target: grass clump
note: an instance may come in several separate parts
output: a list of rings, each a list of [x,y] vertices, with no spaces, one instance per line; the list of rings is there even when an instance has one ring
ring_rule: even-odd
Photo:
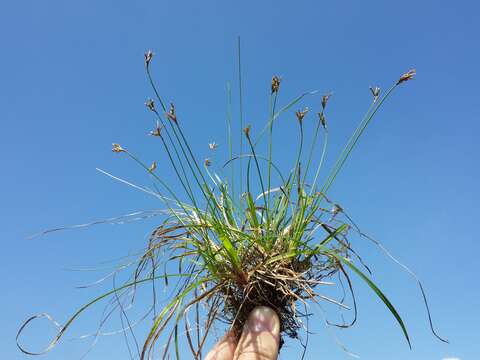
[[[230,176],[221,176],[211,168],[211,159],[200,160],[196,157],[182,129],[182,122],[173,104],[165,104],[151,75],[152,51],[145,53],[145,69],[155,97],[146,101],[146,107],[155,117],[155,124],[149,135],[159,139],[169,159],[182,193],[177,193],[156,173],[157,163],[147,164],[121,145],[113,143],[112,152],[128,156],[155,180],[152,188],[136,185],[101,170],[104,174],[156,197],[164,206],[159,212],[131,214],[126,220],[162,215],[163,220],[152,233],[145,250],[121,269],[132,269],[130,279],[82,307],[64,325],[60,325],[58,334],[44,351],[34,353],[19,345],[23,352],[30,354],[43,353],[53,348],[76,318],[85,310],[101,300],[108,300],[110,306],[124,312],[124,303],[134,303],[137,287],[150,284],[153,290],[149,314],[153,313],[154,319],[144,342],[136,351],[139,358],[144,359],[152,356],[159,339],[163,339],[161,352],[166,356],[173,352],[179,357],[179,338],[184,337],[194,357],[200,359],[206,339],[217,322],[224,322],[238,335],[253,307],[262,305],[270,307],[279,314],[282,335],[299,339],[299,332],[305,330],[311,304],[326,301],[343,308],[350,308],[343,300],[330,297],[326,289],[336,285],[331,281],[337,275],[351,295],[354,314],[350,323],[334,324],[340,327],[349,327],[356,322],[356,305],[351,275],[357,275],[386,306],[398,323],[408,344],[410,340],[405,324],[392,303],[370,278],[370,270],[353,248],[348,236],[353,233],[368,238],[390,257],[388,251],[378,242],[362,233],[341,207],[327,197],[329,190],[363,132],[385,101],[396,88],[414,77],[415,70],[404,73],[383,95],[378,87],[370,88],[372,95],[371,105],[324,180],[319,182],[325,159],[328,140],[326,113],[330,94],[322,95],[312,132],[313,140],[308,146],[304,143],[305,119],[310,109],[295,109],[303,98],[315,92],[302,94],[280,108],[277,104],[282,80],[276,76],[272,77],[268,120],[263,130],[257,133],[243,123],[243,114],[240,110],[240,151],[234,154],[232,122],[231,115],[227,121],[229,155],[221,170],[231,171]],[[291,114],[294,109],[300,136],[295,162],[288,174],[283,174],[273,161],[273,129],[280,116]],[[170,294],[161,311],[157,311],[158,286],[165,286]],[[36,318],[49,316],[42,314],[30,318],[22,326],[17,336],[17,340],[27,324]],[[266,154],[259,153],[259,144],[266,138]],[[242,108],[241,69],[239,65],[240,103]],[[130,332],[133,326],[129,323],[122,330]],[[423,289],[419,282],[429,317],[428,307]],[[323,144],[319,152],[316,145],[323,137]],[[216,150],[217,143],[209,143],[210,150]],[[106,222],[115,222],[120,219],[110,219]]]

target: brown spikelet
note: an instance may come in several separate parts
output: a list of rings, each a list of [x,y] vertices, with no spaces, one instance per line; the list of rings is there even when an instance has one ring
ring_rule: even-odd
[[[376,86],[375,87],[371,87],[369,88],[374,98],[374,100],[375,102],[378,98],[380,94],[380,88]]]
[[[155,104],[153,100],[151,99],[147,99],[145,103],[145,105],[149,111],[155,112]]]
[[[161,136],[161,127],[158,121],[157,120],[157,125],[155,129],[151,131],[150,131],[149,135],[153,136],[157,136],[157,137]]]
[[[248,126],[245,128],[244,127],[244,132],[247,138],[250,138],[250,125]]]
[[[299,110],[295,112],[297,119],[299,122],[301,124],[304,118],[310,109],[306,108],[303,110]]]
[[[170,103],[170,108],[168,113],[167,114],[168,119],[169,119],[174,122],[177,123],[177,119],[175,111],[175,107],[173,103]]]
[[[149,50],[144,54],[145,62],[146,67],[148,67],[152,59],[154,54],[153,53],[151,50]]]
[[[327,128],[326,119],[323,112],[319,113],[318,113],[320,124],[321,122],[322,127],[326,130]]]
[[[157,162],[155,161],[153,162],[152,163],[148,169],[149,173],[150,172],[156,171],[155,170],[157,167]]]
[[[322,96],[321,105],[323,110],[324,108],[325,110],[328,101],[331,96],[331,94],[326,94]]]
[[[125,149],[121,147],[121,145],[117,143],[113,143],[112,146],[112,151],[117,153],[124,152],[125,152]]]
[[[404,82],[414,79],[415,74],[416,76],[416,71],[415,69],[411,69],[406,73],[401,76],[397,83],[397,85],[398,85]]]
[[[280,85],[281,80],[282,79],[277,76],[273,76],[272,78],[271,85],[271,93],[278,93]]]

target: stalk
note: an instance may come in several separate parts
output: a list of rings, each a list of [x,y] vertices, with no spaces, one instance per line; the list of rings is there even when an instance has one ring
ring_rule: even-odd
[[[340,156],[335,164],[333,169],[331,173],[327,179],[321,190],[322,193],[326,193],[329,189],[353,149],[357,143],[359,138],[363,133],[365,129],[371,121],[383,103],[389,96],[392,92],[400,83],[397,83],[392,86],[382,98],[377,103],[374,101],[371,106],[365,117],[361,122],[354,134],[345,147]],[[372,109],[373,107],[373,111],[369,111]]]

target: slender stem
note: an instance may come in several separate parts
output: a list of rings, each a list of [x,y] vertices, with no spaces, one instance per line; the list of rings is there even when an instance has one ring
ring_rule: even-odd
[[[365,117],[362,121],[352,137],[342,152],[326,182],[322,188],[321,192],[326,193],[332,184],[346,160],[357,143],[359,138],[374,116],[383,103],[389,96],[392,92],[399,84],[394,84],[387,92],[378,102],[375,102],[371,105],[377,105],[370,108],[374,107],[372,111],[368,111]]]
[[[146,165],[136,157],[134,155],[127,151],[125,151],[127,155],[140,165],[142,167],[150,173],[161,185],[170,193],[177,205],[179,205],[187,216],[190,216],[188,211],[185,207],[183,203],[183,202],[180,201],[176,195],[168,185],[167,183],[166,183],[154,173],[149,171],[149,169],[147,165]],[[175,211],[170,207],[169,203],[165,201],[165,203],[169,208],[170,211],[175,215]],[[179,221],[181,221],[181,219],[177,216],[176,216]]]
[[[232,99],[231,84],[227,82],[227,134],[228,138],[229,156],[229,160],[232,159],[233,155],[232,128]],[[234,179],[234,167],[232,163],[231,170],[231,189],[232,197],[235,198]]]
[[[314,135],[311,146],[307,163],[304,174],[303,182],[302,183],[302,187],[304,186],[308,173],[311,162],[313,155],[314,150],[316,145],[318,134],[319,129],[321,124],[319,120],[315,129]]]
[[[317,170],[315,174],[314,180],[311,186],[310,195],[310,197],[315,190],[317,180],[325,159],[328,141],[328,132],[325,128],[324,136],[324,140],[321,157],[320,162],[317,168]]]
[[[265,193],[265,189],[263,181],[263,179],[258,161],[255,151],[255,150],[249,136],[248,135],[247,139],[251,149],[256,166],[262,191],[262,193]],[[263,196],[264,201],[265,205],[265,211],[269,210],[268,209],[267,204],[267,200],[265,196]],[[268,231],[268,226],[267,229]]]
[[[190,160],[185,152],[180,140],[178,140],[181,146],[182,151],[192,172],[194,175],[195,180],[201,191],[207,201],[207,205],[210,205],[209,198],[212,196],[211,191],[207,185],[207,182],[202,171],[199,166],[198,162],[191,149],[184,135],[178,122],[175,122],[176,127],[180,135],[183,142],[187,149],[192,161],[196,168],[201,178],[203,185],[200,182],[191,164]],[[211,207],[210,209],[213,216],[215,213],[220,211],[219,207]],[[174,125],[170,123],[175,134],[178,138],[177,130],[176,132]]]
[[[198,180],[197,175],[194,170],[186,153],[184,148],[172,123],[172,121],[168,121],[171,131],[173,132],[178,144],[180,147],[183,155],[193,175],[196,180],[198,186],[199,186],[205,197],[207,197],[203,190],[202,186]],[[146,69],[147,75],[151,86],[155,94],[157,99],[160,103],[163,110],[165,113],[167,110],[165,104],[162,99],[160,95],[156,85],[152,78],[149,66],[147,66]],[[169,139],[177,154],[177,158],[179,159],[180,164],[183,164],[179,156],[175,145],[166,124],[163,119],[157,111],[154,111],[164,127],[166,133]],[[188,179],[186,176],[186,182]]]
[[[174,134],[177,141],[180,146],[183,155],[194,177],[196,182],[202,193],[207,200],[209,198],[205,192],[205,189],[200,182],[198,178],[198,174],[201,176],[204,185],[206,185],[206,181],[196,159],[193,154],[189,145],[185,138],[181,129],[177,121],[175,123],[179,132],[181,136],[181,140],[172,122],[174,121],[168,121],[170,127]],[[147,76],[157,98],[161,105],[164,112],[166,112],[166,108],[165,104],[162,99],[152,78],[149,66],[146,67]],[[170,134],[164,123],[158,112],[156,112],[158,116],[165,128],[167,134]],[[185,144],[191,157],[191,159],[187,156],[184,146]],[[192,160],[199,174],[196,173],[190,161]],[[170,136],[169,136],[173,146],[176,150],[176,148]],[[212,212],[215,212],[215,209],[212,209]],[[179,162],[181,163],[180,157]]]
[[[243,100],[242,81],[241,58],[241,47],[240,36],[238,36],[237,41],[238,68],[239,93],[239,106],[240,128],[240,157],[243,153],[243,138],[242,134],[244,126],[243,115]],[[243,172],[242,165],[242,159],[240,159],[240,197],[242,193],[242,176]]]
[[[302,121],[299,121],[300,129],[300,144],[297,156],[296,163],[294,169],[295,172],[294,177],[295,179],[295,174],[297,174],[297,188],[300,188],[300,183],[301,179],[300,176],[300,162],[301,156],[303,149],[304,136],[303,129],[303,125]]]
[[[275,109],[277,100],[277,96],[278,94],[276,91],[274,97],[273,94],[270,96],[270,117],[269,124],[270,122],[269,133],[269,144],[268,167],[268,183],[267,187],[268,195],[268,200],[267,202],[269,208],[270,206],[270,201],[271,179],[271,174],[272,154],[273,132],[273,121],[270,121],[272,120],[275,113]],[[272,97],[273,95],[273,106],[272,103]],[[267,217],[268,215],[268,209],[267,211]]]
[[[196,205],[194,195],[192,190],[184,167],[179,154],[171,136],[169,132],[165,131],[172,147],[173,147],[176,157],[181,168],[183,175],[183,179],[177,168],[175,161],[174,161],[170,151],[164,138],[160,133],[161,140],[176,174],[182,185],[187,194],[192,201],[196,208]],[[155,110],[154,113],[161,122],[164,128],[165,126],[163,120],[158,112]]]
[[[184,183],[176,167],[171,154],[166,144],[165,140],[161,135],[160,137],[162,142],[169,158],[169,159],[173,166],[175,172],[182,185],[190,199],[196,207],[196,203],[193,194],[192,190],[188,182]],[[182,167],[182,171],[184,171],[183,166]]]

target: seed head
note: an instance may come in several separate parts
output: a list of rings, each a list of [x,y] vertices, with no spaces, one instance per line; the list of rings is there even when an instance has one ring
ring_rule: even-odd
[[[304,111],[299,110],[295,113],[298,120],[301,125],[303,120],[303,119],[308,112],[309,111],[308,107],[303,110]]]
[[[145,63],[146,67],[148,67],[152,59],[154,54],[153,53],[151,50],[148,50],[144,55],[145,59]]]
[[[155,112],[155,104],[153,100],[149,98],[145,103],[145,105],[150,111]]]
[[[245,129],[244,127],[244,132],[247,138],[250,138],[250,125],[248,125]]]
[[[342,207],[340,205],[336,204],[335,203],[330,211],[331,215],[330,221],[334,220],[338,214],[342,213],[344,211]],[[348,231],[348,227],[347,225],[346,231]]]
[[[374,100],[375,102],[378,98],[380,94],[380,88],[376,86],[375,87],[371,87],[369,88],[374,98]]]
[[[416,71],[415,69],[411,69],[406,73],[401,76],[397,83],[397,85],[398,85],[404,82],[414,79],[415,74],[416,76]]]
[[[113,143],[112,146],[112,151],[118,153],[127,151],[125,149],[121,147],[122,146],[116,143]]]
[[[149,135],[154,136],[161,136],[161,128],[159,123],[157,120],[157,125],[155,129],[151,131],[150,131]]]
[[[170,103],[170,108],[168,114],[167,112],[167,116],[168,118],[176,123],[177,123],[177,119],[175,111],[175,107],[173,103]]]
[[[331,210],[332,216],[336,216],[338,214],[344,211],[343,209],[340,205],[336,204],[334,204]]]
[[[155,128],[154,130],[150,131],[149,135],[153,136],[157,136],[157,137],[161,136],[160,129],[159,127]]]
[[[331,96],[331,94],[326,94],[322,96],[321,105],[322,105],[322,109],[325,109],[326,106],[328,101]]]
[[[211,162],[209,158],[206,158],[204,162],[205,166],[209,167],[211,164]]]
[[[326,131],[327,128],[326,119],[323,112],[320,112],[319,114],[318,112],[319,120],[321,124]]]
[[[271,93],[278,93],[280,85],[281,80],[282,79],[277,76],[276,75],[272,77],[271,86]]]
[[[153,172],[157,167],[157,163],[155,160],[150,166],[148,169],[149,172]]]
[[[219,145],[214,142],[208,144],[210,150],[216,150],[216,149],[218,146]]]

